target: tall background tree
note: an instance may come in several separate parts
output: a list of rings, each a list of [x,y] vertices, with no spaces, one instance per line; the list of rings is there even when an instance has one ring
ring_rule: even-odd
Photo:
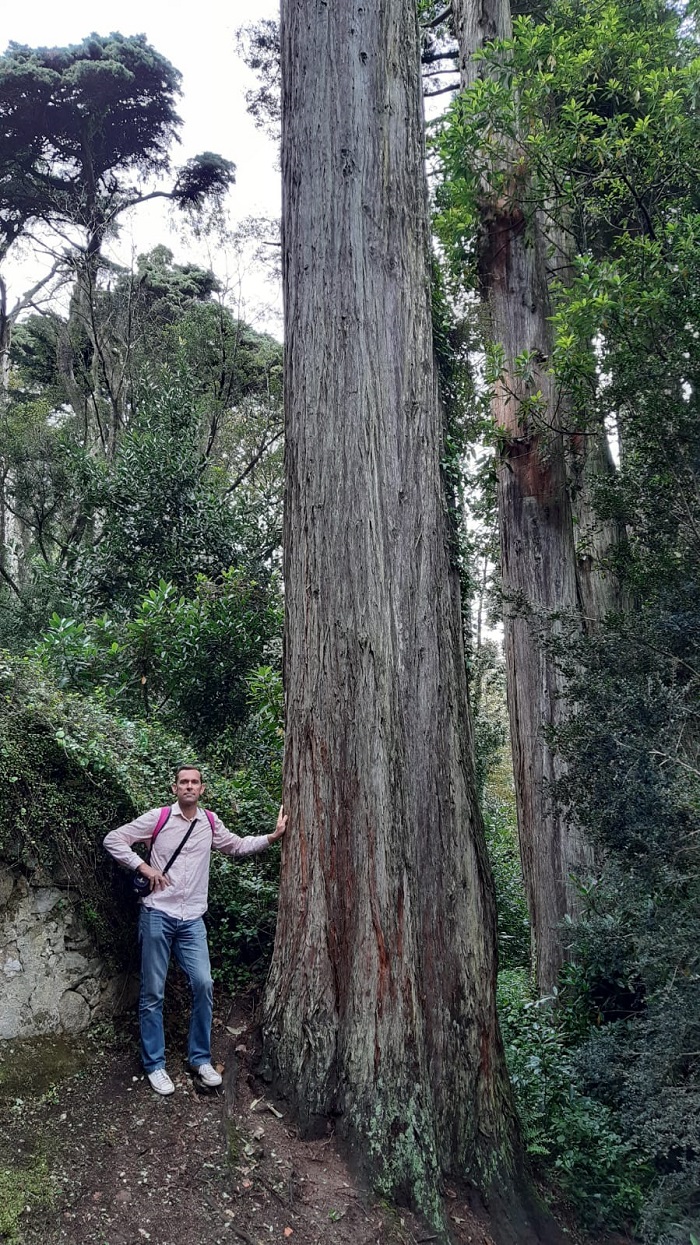
[[[695,624],[697,587],[697,310],[695,244],[697,229],[697,43],[694,28],[675,7],[658,2],[590,4],[564,0],[514,24],[513,38],[485,47],[481,83],[456,109],[446,148],[452,177],[444,192],[446,237],[456,244],[457,263],[475,245],[485,185],[504,194],[510,212],[542,213],[569,232],[567,279],[549,280],[551,354],[546,365],[565,397],[575,438],[606,424],[616,430],[620,466],[591,472],[587,505],[600,530],[623,529],[624,539],[589,548],[620,587],[616,608],[582,628],[574,614],[548,646],[548,658],[564,679],[560,723],[548,740],[566,769],[549,793],[568,821],[597,845],[596,869],[581,887],[581,911],[566,935],[571,963],[560,982],[566,1000],[560,1019],[582,1088],[609,1111],[636,1167],[638,1226],[648,1241],[685,1241],[697,1220],[698,1111],[697,1014],[697,850],[692,823],[697,814],[697,629]],[[519,189],[511,180],[514,168],[527,174]]]
[[[114,337],[100,312],[98,288],[103,268],[102,246],[126,210],[155,197],[167,198],[184,211],[200,212],[206,203],[218,203],[234,179],[234,165],[220,156],[205,152],[184,164],[168,189],[148,184],[148,179],[163,178],[171,171],[170,151],[181,123],[174,106],[180,90],[180,74],[140,36],[92,36],[72,47],[34,49],[12,43],[0,61],[0,118],[4,127],[0,163],[0,264],[17,240],[30,237],[52,256],[45,277],[11,306],[6,285],[0,273],[0,323],[1,403],[7,402],[11,327],[34,300],[40,288],[59,278],[72,286],[69,321],[60,324],[57,358],[68,400],[84,427],[85,442],[96,443],[108,457],[114,454],[119,432],[128,423],[129,401],[128,374],[129,342]],[[0,502],[6,547],[12,534],[18,540],[4,497]],[[75,371],[91,378],[90,386],[81,385]]]

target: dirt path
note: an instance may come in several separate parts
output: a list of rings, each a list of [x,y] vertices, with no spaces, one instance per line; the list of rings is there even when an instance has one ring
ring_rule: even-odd
[[[214,1021],[214,1061],[225,1070],[222,1091],[199,1093],[179,1056],[168,1059],[177,1092],[167,1100],[152,1093],[140,1069],[133,1022],[116,1033],[109,1028],[71,1044],[44,1039],[30,1043],[0,1043],[0,1241],[5,1245],[189,1245],[259,1245],[278,1242],[293,1245],[421,1245],[438,1239],[411,1215],[376,1203],[359,1188],[331,1135],[320,1141],[301,1141],[281,1105],[254,1076],[257,1057],[255,1030],[243,1004],[229,1004]],[[490,1237],[461,1200],[447,1191],[446,1207],[457,1245],[491,1245]],[[168,1050],[183,1049],[184,1028],[177,1018],[169,1023]]]

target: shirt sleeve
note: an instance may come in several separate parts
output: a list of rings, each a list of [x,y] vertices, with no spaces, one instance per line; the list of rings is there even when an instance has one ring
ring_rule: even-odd
[[[269,846],[268,835],[259,836],[249,835],[242,837],[228,831],[219,817],[214,813],[214,825],[212,847],[226,855],[239,856],[246,856],[260,853]]]
[[[130,870],[136,870],[143,862],[142,857],[131,849],[131,845],[138,842],[150,843],[154,831],[156,827],[160,810],[156,808],[141,815],[134,820],[111,831],[104,838],[103,845],[112,857],[120,864]]]

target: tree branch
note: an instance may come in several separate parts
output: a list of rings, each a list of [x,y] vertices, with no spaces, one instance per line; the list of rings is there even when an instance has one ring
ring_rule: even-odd
[[[282,435],[281,431],[272,436],[269,440],[263,439],[253,457],[242,471],[226,491],[226,496],[234,492],[253,470],[264,454],[269,449],[279,440]]]
[[[0,575],[20,600],[21,596],[20,590],[12,578],[0,562]]]
[[[428,22],[421,24],[421,29],[432,29],[442,24],[452,13],[452,3],[450,3],[432,19]]]
[[[29,306],[31,306],[36,295],[56,274],[62,266],[65,261],[61,258],[56,258],[50,272],[42,278],[24,294],[19,298],[12,309],[7,315],[7,319],[10,324],[14,324],[19,314]]]
[[[454,85],[446,86],[433,91],[424,91],[424,97],[427,98],[444,94],[449,92],[453,92],[459,90],[459,84],[457,81]]]
[[[425,65],[435,63],[447,59],[456,60],[459,54],[459,49],[455,46],[453,49],[444,51],[427,51],[421,55],[421,63]]]

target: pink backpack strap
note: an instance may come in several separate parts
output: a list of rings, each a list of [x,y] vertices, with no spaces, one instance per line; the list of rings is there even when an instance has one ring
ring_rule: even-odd
[[[156,838],[167,822],[171,814],[171,806],[161,807],[158,818],[151,840],[151,846],[152,846]]]
[[[211,830],[213,837],[215,830],[215,823],[214,814],[209,810],[205,808],[205,814],[209,822]]]

